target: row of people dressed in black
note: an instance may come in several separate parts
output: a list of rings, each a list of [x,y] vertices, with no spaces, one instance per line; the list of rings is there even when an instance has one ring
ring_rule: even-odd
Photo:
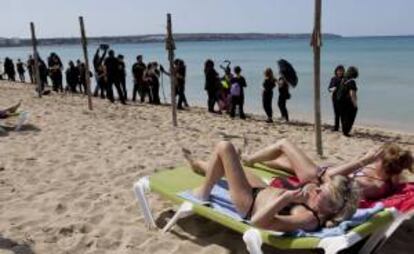
[[[103,98],[108,98],[112,103],[115,100],[113,92],[113,86],[117,91],[119,100],[123,103],[128,99],[126,84],[126,68],[123,55],[119,55],[116,58],[113,50],[107,51],[107,47],[102,47],[97,49],[93,60],[95,72],[95,76],[97,85],[94,92],[95,97],[99,95]],[[132,101],[136,101],[138,93],[141,102],[145,102],[147,98],[149,103],[158,105],[161,104],[160,95],[160,77],[161,73],[169,75],[171,74],[156,62],[145,64],[142,55],[138,55],[131,71],[134,85],[131,97]],[[184,62],[180,59],[175,59],[173,66],[176,78],[176,93],[178,97],[178,109],[182,109],[189,106],[184,93],[185,89],[185,85],[186,67]],[[108,52],[108,57],[105,56]]]
[[[208,99],[207,103],[209,112],[222,114],[223,109],[227,111],[231,117],[235,117],[237,107],[239,111],[240,118],[245,119],[244,108],[243,110],[245,100],[244,89],[248,85],[245,79],[241,74],[242,69],[237,65],[234,69],[234,74],[231,72],[230,61],[224,61],[228,64],[225,66],[219,65],[224,71],[224,75],[221,79],[218,73],[215,69],[213,60],[208,59],[205,63],[204,69],[205,79],[205,89],[207,93]],[[278,85],[279,93],[278,104],[282,117],[285,121],[289,121],[289,116],[286,104],[287,100],[289,100],[291,96],[289,92],[289,85],[283,77],[276,79],[273,74],[272,70],[269,68],[264,72],[265,78],[263,84],[262,103],[267,116],[267,122],[272,124],[273,120],[272,99],[273,101],[273,89]],[[219,110],[215,110],[215,106],[217,104]]]
[[[14,64],[13,60],[7,57],[6,57],[2,67],[3,67],[3,71],[0,72],[0,79],[4,79],[3,75],[6,75],[8,80],[11,81],[17,81],[16,78],[16,70],[17,68],[17,73],[19,77],[20,82],[26,82],[26,76],[25,78],[26,68],[29,72],[29,76],[32,83],[33,83],[33,70],[34,64],[33,59],[30,55],[28,60],[27,63],[21,62],[21,58],[17,60],[16,64]]]

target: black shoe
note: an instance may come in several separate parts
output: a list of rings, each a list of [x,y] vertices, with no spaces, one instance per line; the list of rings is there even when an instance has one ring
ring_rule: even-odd
[[[266,120],[266,123],[273,123],[273,120],[269,118],[269,119]]]

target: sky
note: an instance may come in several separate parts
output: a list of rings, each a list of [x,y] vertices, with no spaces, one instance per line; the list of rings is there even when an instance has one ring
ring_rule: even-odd
[[[0,37],[15,37],[26,38],[30,36],[29,22],[34,21],[38,38],[65,37],[79,37],[78,15],[84,16],[88,36],[157,34],[165,32],[166,13],[172,13],[174,32],[183,33],[203,32],[208,33],[232,32],[295,33],[310,33],[313,25],[314,0],[309,0],[1,0],[0,31]],[[323,32],[339,34],[344,36],[403,35],[414,35],[414,0],[323,0],[322,23]]]

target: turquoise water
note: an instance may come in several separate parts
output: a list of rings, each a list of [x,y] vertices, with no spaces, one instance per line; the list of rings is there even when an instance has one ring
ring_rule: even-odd
[[[351,38],[333,39],[324,41],[322,52],[322,112],[323,122],[332,123],[332,112],[329,94],[326,89],[334,68],[338,64],[359,66],[360,72],[358,97],[359,101],[359,111],[356,124],[370,125],[407,131],[414,132],[414,74],[414,37],[392,37],[388,38]],[[312,120],[313,114],[313,54],[308,40],[298,39],[285,40],[198,42],[178,42],[176,55],[186,61],[188,74],[187,81],[187,96],[191,105],[206,106],[206,95],[203,89],[204,84],[203,65],[205,59],[210,58],[219,63],[225,59],[230,59],[234,65],[240,65],[249,85],[246,91],[246,112],[264,114],[261,105],[261,86],[263,78],[263,71],[267,66],[276,69],[276,59],[284,58],[291,62],[297,70],[299,78],[299,83],[296,89],[292,90],[292,98],[288,103],[288,108],[292,119],[299,119]],[[112,45],[116,52],[125,55],[129,70],[137,54],[143,54],[146,62],[151,61],[158,61],[167,66],[167,56],[163,43],[150,43],[146,44]],[[38,48],[44,60],[51,51],[57,52],[65,63],[70,59],[82,59],[81,46],[50,46]],[[0,58],[9,57],[26,59],[31,52],[29,46],[19,48],[0,48]],[[97,45],[90,45],[90,60]],[[165,91],[168,97],[168,79],[164,79]],[[278,116],[277,102],[275,98],[274,103],[275,116]],[[128,72],[128,85],[130,90],[132,85],[130,73]]]

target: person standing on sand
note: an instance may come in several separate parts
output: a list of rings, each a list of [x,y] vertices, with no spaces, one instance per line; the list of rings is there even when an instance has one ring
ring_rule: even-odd
[[[35,79],[34,75],[35,61],[32,55],[29,55],[29,57],[26,64],[29,75],[30,81],[33,85]]]
[[[115,53],[113,50],[109,50],[108,55],[104,62],[106,75],[107,85],[107,97],[113,104],[115,101],[113,89],[114,85],[116,89],[118,94],[119,100],[120,100],[122,104],[126,104],[123,93],[117,78],[118,73],[119,63],[118,59],[115,57]]]
[[[278,105],[281,115],[282,119],[287,122],[289,121],[289,116],[288,111],[286,105],[287,99],[288,101],[291,97],[290,93],[289,92],[289,84],[284,77],[280,77],[277,83],[278,83],[279,90]]]
[[[118,68],[117,77],[117,81],[119,84],[123,94],[124,99],[127,100],[128,96],[127,97],[126,79],[126,72],[125,67],[124,56],[120,54],[119,54],[117,58],[118,60]]]
[[[96,98],[98,95],[100,90],[100,95],[103,100],[105,97],[106,92],[107,88],[106,87],[105,76],[105,72],[103,64],[103,62],[105,58],[107,53],[107,49],[106,46],[100,46],[104,49],[103,50],[102,56],[100,56],[100,48],[98,48],[94,56],[93,61],[94,68],[95,72],[96,86],[93,94]]]
[[[337,98],[339,102],[341,121],[342,127],[342,131],[345,136],[350,137],[350,133],[352,129],[353,125],[355,121],[358,109],[357,98],[357,87],[355,79],[357,79],[359,75],[359,72],[357,68],[351,65],[347,70],[344,77],[343,82],[339,85],[337,94]]]
[[[181,111],[185,107],[189,107],[185,94],[185,90],[186,72],[186,66],[183,60],[177,58],[174,62],[174,69],[175,67],[177,85],[176,88],[176,95],[178,96],[178,100],[177,109],[181,109]],[[183,106],[184,103],[184,107]]]
[[[267,116],[267,118],[266,122],[269,123],[273,123],[273,113],[272,106],[273,94],[273,90],[275,87],[277,82],[274,76],[273,72],[271,68],[267,68],[264,73],[265,79],[263,83],[262,104]]]
[[[214,108],[214,107],[217,102],[218,89],[220,84],[219,77],[217,72],[214,67],[214,63],[211,59],[207,59],[205,63],[204,69],[205,79],[205,90],[207,91],[208,99],[208,112],[213,113],[215,113]]]
[[[63,92],[63,77],[62,73],[63,65],[60,59],[57,55],[56,53],[52,52],[49,58],[48,59],[49,75],[52,81],[53,88],[52,86],[53,91],[58,92],[58,91]]]
[[[48,73],[48,69],[44,61],[39,57],[38,65],[39,71],[41,92],[43,92],[45,88],[46,85],[48,85],[48,79],[47,81]]]
[[[149,63],[149,67],[147,71],[146,78],[146,82],[149,86],[150,90],[150,103],[157,105],[161,105],[159,94],[159,89],[160,85],[159,80],[160,73],[158,69],[158,62],[154,62],[150,64]]]
[[[65,73],[66,75],[66,81],[67,85],[66,90],[71,92],[73,93],[77,93],[76,87],[78,83],[78,78],[79,74],[78,70],[74,64],[73,61],[70,61],[68,65],[69,66]]]
[[[175,59],[174,62],[173,66],[175,71],[176,79],[176,88],[175,90],[176,94],[176,98],[178,95],[178,99],[177,108],[179,110],[184,110],[183,103],[185,107],[189,107],[185,94],[185,85],[186,67],[184,61],[180,59]],[[161,64],[160,68],[161,72],[169,76],[172,74],[168,72],[167,72]]]
[[[235,77],[234,76],[231,80],[230,97],[231,95],[230,110],[230,117],[234,118],[235,116],[236,107],[238,106],[239,108],[239,114],[241,119],[245,119],[246,117],[244,113],[243,107],[244,105],[244,88],[248,86],[245,79],[241,74],[242,69],[238,66],[237,65],[234,69]]]
[[[8,80],[14,82],[15,80],[15,73],[16,73],[14,64],[12,60],[10,58],[6,57],[4,63],[4,70],[8,77]]]
[[[334,77],[332,77],[332,78],[329,85],[328,90],[331,94],[333,107],[334,111],[334,119],[335,117],[333,131],[337,131],[339,130],[340,120],[340,116],[339,103],[337,99],[337,91],[338,87],[341,83],[344,77],[345,69],[343,65],[338,65],[335,69],[334,73]]]
[[[133,64],[132,69],[132,73],[134,85],[132,99],[135,103],[137,92],[140,96],[141,100],[142,103],[143,99],[142,94],[144,83],[144,74],[146,70],[146,66],[144,62],[143,63],[143,59],[142,55],[137,55],[136,60],[137,62]]]
[[[20,59],[19,58],[16,64],[17,69],[17,73],[18,71],[20,81],[23,83],[25,82],[25,74],[24,63],[20,61],[22,60]]]

